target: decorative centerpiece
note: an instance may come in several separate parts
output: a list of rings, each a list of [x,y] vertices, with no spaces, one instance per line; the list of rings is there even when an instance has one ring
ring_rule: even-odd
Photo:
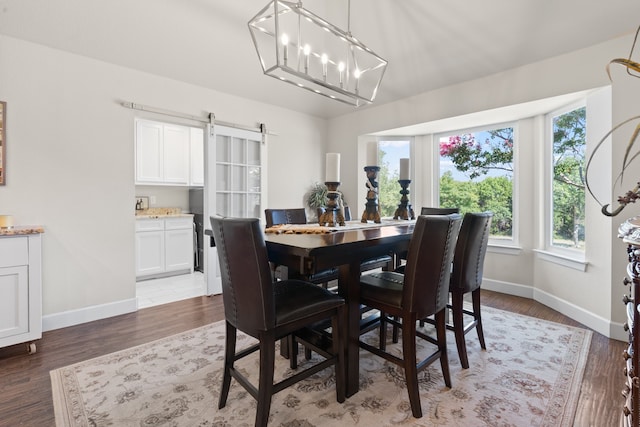
[[[400,174],[398,182],[402,188],[400,192],[401,196],[400,203],[394,214],[394,219],[412,220],[415,219],[414,212],[407,196],[410,193],[408,189],[409,184],[411,183],[409,170],[410,160],[409,158],[400,158]]]
[[[341,209],[341,196],[339,191],[337,191],[340,181],[340,153],[326,153],[326,180],[325,184],[327,187],[327,205],[324,212],[319,218],[319,225],[333,226],[338,225],[345,226],[345,221],[343,213]]]
[[[366,188],[367,186],[367,191],[365,209],[362,216],[361,222],[365,223],[372,220],[375,223],[381,223],[380,213],[379,212],[377,175],[380,170],[378,163],[378,149],[377,142],[370,142],[367,146],[367,166],[363,167],[367,177]]]

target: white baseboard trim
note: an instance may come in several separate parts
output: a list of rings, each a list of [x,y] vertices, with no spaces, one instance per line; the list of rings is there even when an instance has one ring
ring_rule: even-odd
[[[53,330],[71,326],[137,311],[137,298],[134,298],[125,300],[73,310],[43,316],[43,331]]]
[[[497,292],[526,298],[533,299],[533,288],[530,286],[496,280],[485,278],[483,278],[482,284],[482,288],[488,290]]]
[[[494,291],[506,294],[528,298],[536,301],[563,314],[593,330],[609,338],[618,340],[628,342],[628,333],[624,331],[623,326],[586,310],[572,303],[547,292],[537,289],[531,286],[489,279],[484,278],[482,285],[483,289]]]

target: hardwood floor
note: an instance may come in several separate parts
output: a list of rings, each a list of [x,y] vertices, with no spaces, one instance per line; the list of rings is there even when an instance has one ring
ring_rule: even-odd
[[[54,426],[54,418],[49,371],[67,365],[137,345],[223,319],[222,296],[210,297],[200,297],[145,309],[129,314],[44,333],[36,354],[27,355],[25,345],[15,346],[0,350],[0,426]],[[617,426],[623,402],[621,394],[623,383],[623,364],[622,353],[626,346],[623,342],[608,339],[598,333],[594,333],[584,378],[574,426]],[[482,301],[484,305],[574,326],[582,325],[539,303],[526,299],[483,290]]]

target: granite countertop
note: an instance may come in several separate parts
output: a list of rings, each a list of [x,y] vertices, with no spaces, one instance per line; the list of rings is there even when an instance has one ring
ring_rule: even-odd
[[[44,228],[41,226],[15,226],[10,228],[0,228],[0,236],[13,236],[18,235],[39,234],[44,233]]]
[[[137,210],[135,213],[136,219],[151,219],[155,218],[178,217],[193,217],[193,214],[182,213],[181,208],[147,208],[149,209]]]

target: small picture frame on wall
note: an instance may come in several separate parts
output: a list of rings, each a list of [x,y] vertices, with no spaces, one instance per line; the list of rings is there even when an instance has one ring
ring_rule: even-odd
[[[6,115],[7,105],[5,101],[0,101],[0,185],[6,185]]]

